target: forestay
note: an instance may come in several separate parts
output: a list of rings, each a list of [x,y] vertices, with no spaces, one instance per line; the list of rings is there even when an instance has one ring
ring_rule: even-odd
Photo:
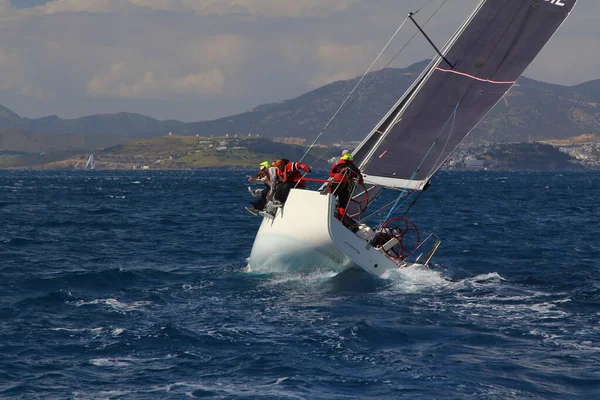
[[[452,65],[448,65],[440,56],[436,57],[428,67],[359,147],[355,154],[368,183],[394,188],[404,188],[421,190],[459,144],[504,95],[516,81],[556,31],[574,7],[576,0],[483,0],[441,51]]]

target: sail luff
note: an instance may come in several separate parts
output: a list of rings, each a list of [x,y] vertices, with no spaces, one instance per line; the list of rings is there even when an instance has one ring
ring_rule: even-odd
[[[455,66],[454,70],[440,65],[441,57],[403,106],[393,123],[362,162],[366,182],[409,188],[421,187],[443,164],[458,145],[505,94],[565,20],[577,0],[564,0],[560,2],[509,0],[484,0],[474,11],[444,48],[443,53]],[[452,125],[446,124],[450,117],[454,118]]]
[[[448,40],[441,50],[441,55],[436,55],[429,64],[382,120],[371,133],[359,146],[356,151],[360,155],[361,146],[371,138],[376,133],[380,133],[381,135],[378,141],[372,146],[364,158],[358,157],[362,168],[370,161],[380,143],[385,139],[391,128],[395,125],[405,109],[409,106],[414,96],[425,83],[434,71],[444,60],[447,51],[458,38],[487,0],[481,0],[471,13],[456,31]],[[422,186],[427,182],[421,183],[409,184],[407,179],[400,182],[395,182],[387,185],[391,188],[407,188],[414,189]],[[392,114],[394,119],[382,130],[381,128]]]
[[[460,36],[483,5],[488,0],[481,0],[460,26],[442,47],[441,54],[434,57],[429,64],[385,117],[379,125],[383,125],[390,114],[395,114],[391,123],[388,124],[384,130],[376,127],[373,131],[381,133],[379,140],[375,144],[371,146],[369,153],[361,161],[361,169],[369,162],[374,155],[378,147],[385,139],[391,129],[402,115],[404,111],[410,104],[419,90],[427,81],[436,68],[443,62],[447,51]],[[386,179],[377,179],[377,183],[370,177],[365,175],[367,182],[378,185],[383,185],[392,189],[402,189],[421,190],[428,181],[409,182],[413,179],[392,180]]]
[[[354,152],[354,160],[361,168],[370,159],[373,150],[381,140],[392,124],[391,122],[396,119],[397,116],[403,108],[406,102],[411,96],[427,74],[431,71],[437,60],[433,59],[417,78],[399,99],[396,103],[358,146]],[[374,139],[375,139],[375,143],[370,143]],[[378,134],[378,137],[374,137]]]
[[[427,67],[423,70],[419,76],[411,85],[397,102],[359,145],[354,152],[354,161],[361,167],[369,161],[372,155],[374,150],[383,138],[398,116],[408,100],[419,86],[427,75],[431,71],[438,61],[434,58]]]

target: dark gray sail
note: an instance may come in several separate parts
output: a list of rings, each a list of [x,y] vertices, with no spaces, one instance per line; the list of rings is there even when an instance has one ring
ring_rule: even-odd
[[[564,21],[574,6],[577,0],[483,0],[442,51],[453,66],[450,66],[439,57],[434,60],[425,74],[378,126],[379,135],[371,135],[358,150],[366,180],[371,183],[388,187],[421,189],[465,137],[507,92]]]

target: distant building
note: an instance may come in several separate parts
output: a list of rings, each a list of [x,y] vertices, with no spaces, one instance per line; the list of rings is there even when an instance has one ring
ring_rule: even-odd
[[[288,144],[295,145],[303,145],[307,140],[306,138],[286,137],[279,137],[274,139],[273,138],[273,142]]]
[[[474,169],[483,169],[484,167],[485,160],[473,159],[468,159],[466,160],[465,161],[465,165],[467,168]]]

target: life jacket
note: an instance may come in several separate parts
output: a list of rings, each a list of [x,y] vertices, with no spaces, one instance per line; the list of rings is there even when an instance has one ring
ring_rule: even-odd
[[[305,183],[302,179],[302,175],[301,171],[309,172],[310,168],[309,166],[300,162],[288,162],[285,167],[283,171],[279,171],[282,182],[288,182],[297,183],[299,187],[304,187]]]
[[[358,180],[361,184],[363,179],[362,175],[359,170],[352,161],[340,160],[333,165],[329,173],[330,177],[331,177],[333,182],[340,183],[349,183],[350,180]]]

